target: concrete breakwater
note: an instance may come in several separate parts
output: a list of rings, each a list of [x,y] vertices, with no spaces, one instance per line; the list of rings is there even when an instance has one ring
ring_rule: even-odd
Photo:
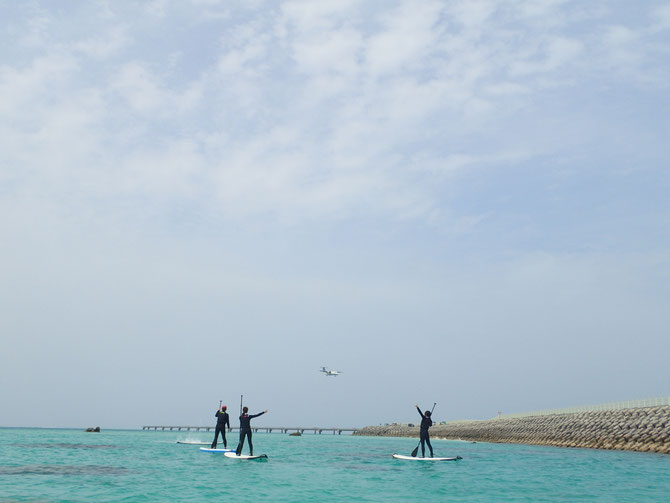
[[[570,447],[627,450],[663,453],[670,454],[670,406],[660,406],[617,410],[519,417],[515,418],[499,418],[488,420],[457,421],[433,426],[430,431],[432,438],[459,439],[463,440],[502,443],[516,443]],[[419,437],[419,428],[399,425],[389,426],[369,426],[361,429],[354,435],[413,437]]]

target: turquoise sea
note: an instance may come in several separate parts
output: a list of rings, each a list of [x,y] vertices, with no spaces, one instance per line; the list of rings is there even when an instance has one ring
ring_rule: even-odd
[[[418,442],[412,439],[307,434],[297,437],[274,433],[254,433],[255,454],[266,453],[269,461],[241,461],[228,459],[221,455],[200,452],[198,446],[176,444],[177,440],[210,440],[214,433],[125,431],[84,432],[80,430],[22,429],[0,429],[0,501],[60,502],[109,501],[132,502],[169,501],[211,502],[215,500],[293,502],[320,501],[386,501],[521,502],[665,502],[670,501],[670,456],[656,454],[433,440],[436,455],[464,457],[456,462],[424,463],[393,460],[392,452],[409,454]],[[229,437],[229,447],[237,442],[234,431]]]

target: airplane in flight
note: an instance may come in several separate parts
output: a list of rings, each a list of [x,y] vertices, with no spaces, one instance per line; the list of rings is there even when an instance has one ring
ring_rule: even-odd
[[[340,371],[334,370],[330,370],[328,369],[324,366],[323,368],[322,366],[320,372],[324,373],[327,376],[337,376],[343,373]]]

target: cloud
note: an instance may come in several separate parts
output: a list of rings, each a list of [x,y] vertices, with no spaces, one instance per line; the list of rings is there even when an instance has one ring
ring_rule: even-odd
[[[583,49],[583,45],[579,41],[562,37],[556,37],[545,42],[543,46],[537,47],[532,51],[527,52],[520,60],[511,66],[511,75],[515,77],[531,77],[539,75],[544,77],[549,73],[554,72],[564,66],[577,61]]]
[[[19,44],[31,47],[40,47],[48,42],[49,30],[53,27],[51,18],[48,9],[38,7],[34,4],[27,8],[27,18],[24,22],[23,26],[24,30],[18,34],[18,38]]]
[[[4,65],[0,67],[0,89],[6,98],[0,105],[4,117],[14,119],[22,117],[29,119],[41,106],[49,102],[53,87],[62,89],[67,84],[73,73],[77,71],[77,61],[68,55],[55,54],[41,55],[30,61],[29,65],[19,67]]]
[[[295,220],[307,215],[338,219],[366,209],[386,218],[432,220],[440,213],[446,218],[452,213],[435,188],[452,183],[452,174],[478,166],[506,166],[570,149],[570,134],[541,137],[531,149],[522,135],[505,134],[510,123],[536,137],[534,126],[516,119],[547,114],[542,104],[547,93],[567,92],[574,86],[585,88],[615,67],[625,68],[628,81],[658,82],[663,70],[652,70],[650,38],[662,27],[662,7],[656,8],[660,21],[636,27],[622,19],[616,25],[599,10],[571,9],[571,2],[479,2],[397,1],[383,10],[353,2],[288,2],[264,10],[252,5],[213,20],[201,7],[216,8],[216,2],[197,3],[190,9],[156,1],[145,7],[154,13],[153,24],[124,15],[133,10],[110,4],[95,18],[97,33],[57,30],[62,20],[46,9],[26,13],[22,21],[31,35],[36,53],[21,64],[5,64],[0,70],[3,116],[15,120],[11,127],[5,122],[5,159],[29,163],[38,180],[46,159],[58,159],[64,171],[79,173],[74,179],[120,196],[138,191],[160,202],[172,198],[194,198],[231,216],[268,213]],[[185,43],[166,50],[137,50],[179,26],[211,41],[195,52]],[[93,162],[95,148],[115,164]],[[173,181],[150,183],[151,176],[162,177],[168,172]],[[55,153],[57,146],[84,144],[91,148],[71,148]],[[42,144],[42,156],[26,154]],[[588,32],[577,28],[586,21],[593,25]],[[177,168],[180,163],[193,163],[193,169]],[[591,33],[603,33],[602,42]],[[124,172],[130,179],[120,183]]]
[[[365,64],[369,69],[370,78],[381,78],[388,74],[420,71],[426,64],[430,65],[433,60],[433,50],[439,39],[439,27],[438,22],[441,11],[441,5],[437,2],[402,2],[399,6],[381,15],[379,21],[381,28],[368,41],[365,53]]]
[[[128,27],[121,25],[113,25],[106,28],[103,34],[97,34],[89,38],[72,42],[72,48],[76,49],[87,56],[97,59],[106,59],[111,57],[112,55],[117,54],[129,45],[131,40],[128,34]]]
[[[119,91],[122,96],[131,106],[135,110],[141,112],[153,111],[167,108],[168,102],[167,92],[162,87],[160,79],[154,75],[139,63],[134,62],[125,65],[121,68],[118,76],[113,83],[113,88]]]
[[[670,5],[664,4],[666,5],[660,5],[653,7],[650,14],[651,22],[651,30],[653,33],[665,31],[670,29]]]

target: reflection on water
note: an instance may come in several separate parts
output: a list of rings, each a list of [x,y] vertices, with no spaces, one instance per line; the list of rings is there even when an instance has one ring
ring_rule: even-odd
[[[0,466],[0,475],[64,475],[68,476],[81,475],[122,475],[128,473],[128,469],[121,467],[117,467],[94,465],[29,465],[25,466]]]

